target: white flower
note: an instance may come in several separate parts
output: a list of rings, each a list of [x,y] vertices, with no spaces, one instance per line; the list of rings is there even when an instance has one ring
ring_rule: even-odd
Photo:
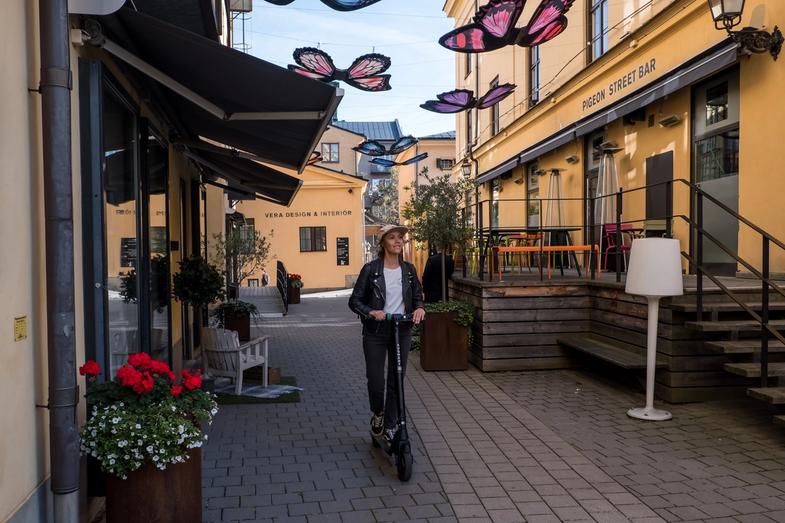
[[[152,452],[154,451],[154,447],[151,445],[150,445],[146,447],[147,452],[153,453]]]
[[[157,455],[152,457],[153,461],[157,461],[155,462],[159,461],[159,457]]]
[[[140,424],[136,423],[138,424],[135,424],[135,428],[137,429],[141,429],[142,428]]]
[[[178,433],[182,435],[185,430],[185,427],[183,425],[179,425],[178,428]]]
[[[115,459],[110,459],[109,462],[110,465],[114,465],[115,463]]]
[[[111,423],[117,425],[115,424],[119,423],[120,419],[119,417],[113,417],[111,421]]]

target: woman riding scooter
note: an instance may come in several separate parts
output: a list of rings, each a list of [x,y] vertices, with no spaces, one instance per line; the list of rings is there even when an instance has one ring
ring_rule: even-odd
[[[377,437],[383,434],[389,440],[393,439],[399,416],[395,384],[396,376],[394,324],[385,320],[388,314],[393,315],[411,314],[413,323],[418,325],[426,315],[423,306],[423,291],[414,266],[402,259],[404,236],[408,231],[405,227],[396,225],[384,225],[380,231],[378,258],[368,263],[361,270],[349,302],[349,308],[361,317],[363,326],[363,340],[369,401],[372,414],[371,423],[371,433]],[[411,325],[401,325],[399,333],[402,366],[405,373],[407,357],[411,344]],[[388,361],[385,398],[385,360]]]

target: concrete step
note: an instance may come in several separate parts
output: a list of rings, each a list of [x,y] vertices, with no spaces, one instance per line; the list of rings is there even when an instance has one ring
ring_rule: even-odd
[[[704,346],[712,351],[723,354],[751,354],[760,352],[761,346],[760,340],[742,340],[738,341],[719,341],[705,342]],[[785,345],[778,341],[770,340],[768,349],[770,353],[781,353],[785,352]]]
[[[622,368],[631,370],[646,369],[646,356],[640,347],[632,345],[610,338],[601,335],[585,333],[560,336],[557,341],[561,345],[585,353]],[[657,361],[657,368],[668,366],[664,361]]]
[[[761,327],[759,322],[752,320],[726,320],[722,321],[703,321],[685,322],[685,326],[705,333],[712,332],[759,332]],[[773,328],[779,330],[785,329],[785,320],[773,320],[768,323]]]
[[[747,392],[749,396],[766,402],[773,405],[785,405],[785,387],[767,387],[763,388],[750,388]]]
[[[779,415],[773,417],[773,422],[778,425],[785,426],[785,415]]]
[[[728,363],[724,364],[724,368],[727,372],[749,378],[759,378],[761,375],[761,368],[760,363],[754,362],[744,362],[742,363]],[[769,377],[781,377],[785,376],[785,362],[770,362],[768,368],[768,373]]]

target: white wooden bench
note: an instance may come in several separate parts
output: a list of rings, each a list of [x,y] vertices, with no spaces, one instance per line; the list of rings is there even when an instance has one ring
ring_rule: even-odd
[[[269,336],[266,335],[241,344],[236,331],[214,328],[203,328],[201,332],[202,348],[205,368],[205,372],[213,376],[227,377],[233,379],[235,384],[235,393],[240,396],[242,389],[243,371],[250,368],[261,365],[263,366],[263,386],[268,387],[268,344]]]

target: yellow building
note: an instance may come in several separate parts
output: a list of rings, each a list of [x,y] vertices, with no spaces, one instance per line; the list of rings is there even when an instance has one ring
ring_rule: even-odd
[[[576,0],[567,14],[569,24],[564,33],[536,48],[509,46],[493,52],[472,55],[456,54],[456,86],[483,93],[497,83],[516,83],[516,93],[489,110],[464,112],[457,117],[457,162],[469,161],[479,188],[483,227],[517,227],[555,220],[559,210],[562,224],[584,229],[589,222],[586,198],[596,196],[602,151],[616,145],[620,150],[613,156],[620,186],[625,192],[622,219],[643,229],[648,236],[665,234],[664,215],[698,216],[685,181],[696,185],[778,239],[785,237],[785,225],[771,197],[785,189],[777,154],[781,140],[776,126],[785,116],[781,95],[785,69],[767,53],[753,54],[715,26],[705,0],[657,0],[650,2],[599,0]],[[761,268],[761,236],[706,201],[703,228],[756,267]],[[739,27],[751,26],[770,30],[785,23],[785,3],[775,0],[749,0]],[[710,242],[704,242],[704,265],[722,275],[747,270]],[[475,1],[447,0],[443,10],[460,26],[469,22],[475,11]],[[681,240],[683,250],[695,255],[695,242],[684,219],[673,220],[673,234]],[[773,248],[771,270],[785,271],[785,254]],[[528,2],[518,26],[524,25],[539,2]],[[563,198],[559,208],[548,210],[547,196]],[[666,185],[645,187],[674,180],[672,201],[667,198]],[[573,234],[573,241],[583,241],[583,229]]]
[[[4,165],[0,179],[0,234],[6,247],[0,254],[0,336],[4,340],[0,358],[0,396],[6,399],[0,421],[0,521],[23,523],[52,520],[52,506],[61,520],[77,521],[85,491],[80,475],[76,421],[84,419],[84,382],[77,379],[76,367],[89,358],[99,360],[106,379],[129,353],[142,350],[180,369],[198,343],[199,317],[169,296],[170,279],[182,257],[202,252],[203,239],[224,230],[226,188],[279,201],[290,199],[300,181],[282,172],[267,168],[243,156],[302,171],[340,100],[341,91],[229,48],[231,17],[223,1],[174,0],[166,2],[135,1],[135,8],[120,8],[122,1],[11,0],[4,3],[3,73],[0,86],[5,112],[0,127],[0,152]],[[263,118],[270,111],[277,113],[274,119]],[[249,113],[232,113],[239,106]],[[58,415],[61,423],[48,423]]]
[[[302,276],[305,292],[352,287],[364,262],[363,197],[366,181],[361,178],[316,165],[307,167],[301,175],[302,185],[290,205],[286,207],[262,200],[238,202],[235,209],[244,215],[247,224],[250,218],[258,231],[268,237],[270,244],[270,261],[267,268],[270,278],[270,285],[275,286],[277,274],[274,269],[276,260],[282,262],[289,273],[296,273]],[[242,285],[259,285],[262,274],[253,274]]]

